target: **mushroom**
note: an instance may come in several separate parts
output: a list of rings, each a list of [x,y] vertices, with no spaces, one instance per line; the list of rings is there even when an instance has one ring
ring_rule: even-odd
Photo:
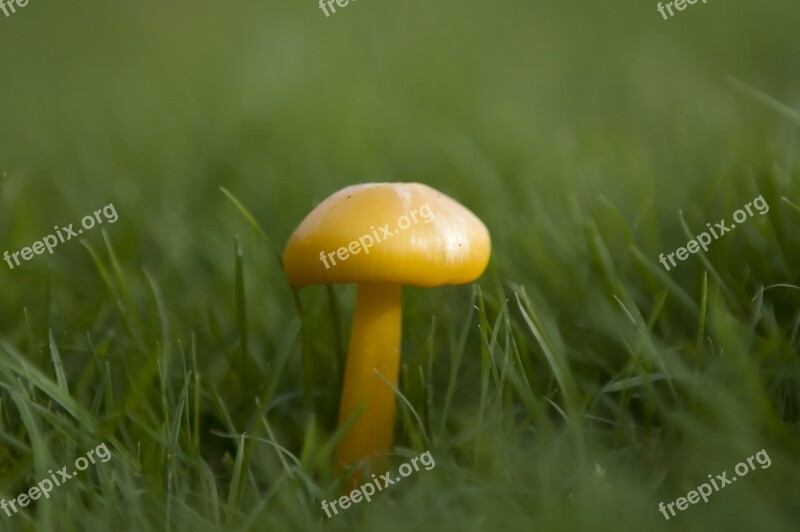
[[[341,467],[356,466],[351,481],[362,476],[362,467],[368,464],[374,470],[392,447],[396,399],[393,387],[397,385],[400,357],[402,311],[401,290],[403,285],[426,287],[468,284],[484,273],[490,257],[490,235],[485,225],[469,210],[458,202],[426,185],[417,183],[367,183],[347,187],[333,194],[313,209],[292,234],[284,250],[283,265],[288,281],[295,287],[333,283],[358,283],[357,294],[346,363],[338,423],[342,425],[360,408],[364,409],[336,448],[336,460]]]

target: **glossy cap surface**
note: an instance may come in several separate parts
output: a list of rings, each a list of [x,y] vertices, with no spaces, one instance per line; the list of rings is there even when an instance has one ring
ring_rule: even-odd
[[[465,284],[474,281],[484,272],[490,258],[491,244],[488,229],[470,210],[446,195],[426,185],[415,183],[366,183],[347,187],[333,194],[313,209],[292,234],[284,250],[283,263],[285,274],[293,286],[336,283],[394,283],[424,287]]]

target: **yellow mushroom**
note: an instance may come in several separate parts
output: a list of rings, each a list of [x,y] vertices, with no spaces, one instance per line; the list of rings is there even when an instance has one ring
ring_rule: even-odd
[[[403,285],[430,287],[471,283],[484,272],[490,257],[490,235],[485,225],[468,209],[451,198],[425,185],[416,183],[366,183],[347,187],[333,194],[321,203],[304,219],[291,236],[284,251],[283,264],[286,277],[293,286],[300,287],[314,284],[357,283],[358,287],[346,364],[338,423],[343,423],[363,404],[364,410],[339,444],[335,458],[341,467],[356,466],[355,479],[360,476],[358,466],[369,464],[374,471],[392,447],[396,400],[395,393],[386,381],[396,386],[399,372],[402,317],[401,289]]]

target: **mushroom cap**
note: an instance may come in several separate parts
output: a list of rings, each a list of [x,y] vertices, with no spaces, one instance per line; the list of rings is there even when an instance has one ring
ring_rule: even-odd
[[[315,284],[358,283],[393,283],[423,287],[466,284],[478,278],[488,265],[491,249],[490,237],[487,227],[470,210],[446,195],[426,185],[417,183],[367,183],[349,186],[331,195],[312,210],[291,235],[284,251],[283,260],[284,271],[290,283],[299,287]]]

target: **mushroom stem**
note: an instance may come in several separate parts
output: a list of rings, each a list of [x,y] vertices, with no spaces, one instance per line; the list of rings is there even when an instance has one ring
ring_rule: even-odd
[[[388,452],[392,446],[396,404],[395,392],[383,379],[396,386],[399,370],[402,318],[401,295],[402,285],[381,283],[377,284],[359,284],[344,377],[339,416],[340,427],[363,404],[364,410],[337,446],[336,461],[341,466],[352,466],[362,462],[346,484],[350,484],[363,474],[362,466],[369,465],[374,469],[385,463],[383,454]]]

